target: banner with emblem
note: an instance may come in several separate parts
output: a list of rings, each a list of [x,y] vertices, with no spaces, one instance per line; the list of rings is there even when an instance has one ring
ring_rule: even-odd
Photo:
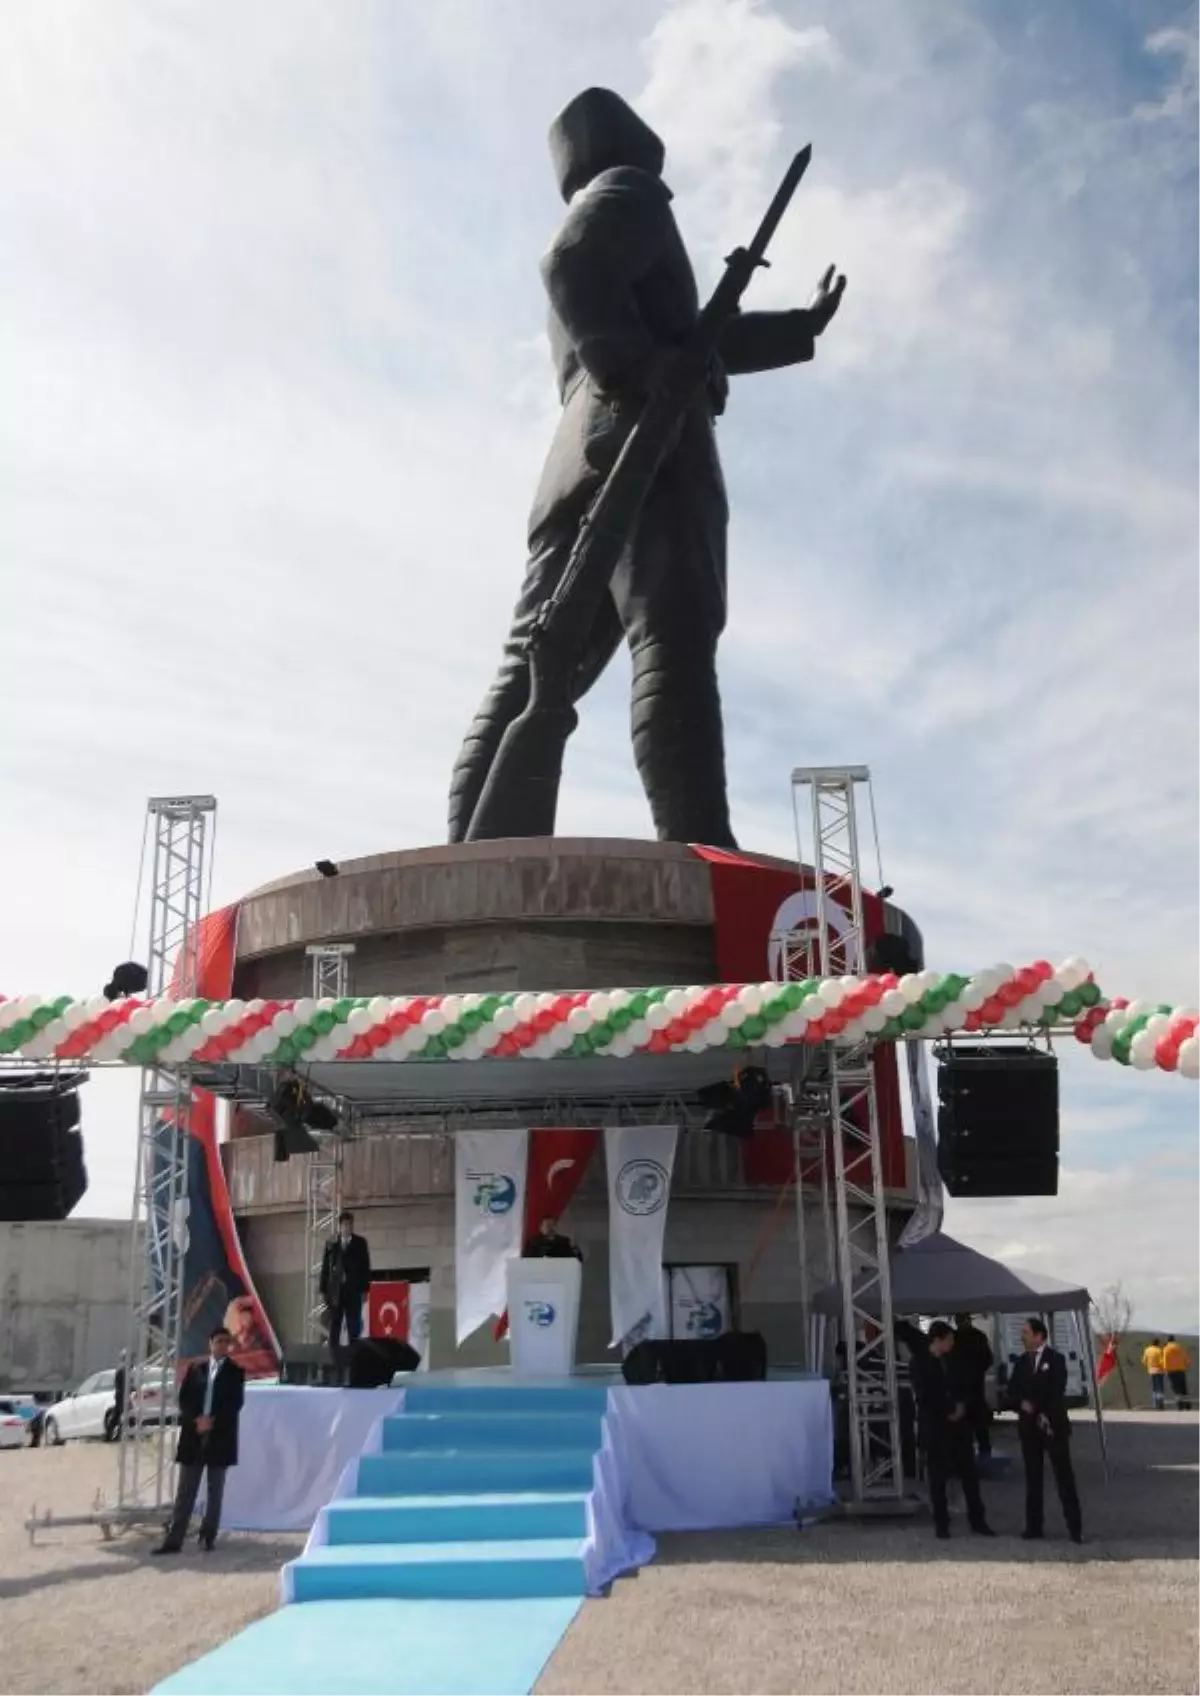
[[[456,1338],[459,1346],[485,1322],[498,1316],[506,1307],[506,1261],[521,1254],[527,1160],[528,1130],[502,1130],[460,1132],[455,1135],[456,1186],[455,1199]]]
[[[662,1263],[665,1227],[677,1137],[676,1126],[623,1126],[606,1128],[605,1141],[609,1199],[610,1296],[613,1346],[627,1351],[647,1337],[663,1337],[669,1333]]]

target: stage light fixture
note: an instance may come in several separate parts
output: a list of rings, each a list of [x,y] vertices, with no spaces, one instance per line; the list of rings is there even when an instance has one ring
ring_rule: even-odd
[[[874,939],[867,949],[867,963],[869,971],[876,973],[893,972],[899,977],[920,971],[920,961],[910,943],[902,936],[890,933],[884,933]]]
[[[298,1077],[292,1076],[283,1080],[277,1088],[269,1105],[269,1112],[276,1124],[275,1137],[275,1160],[282,1163],[292,1156],[319,1151],[319,1145],[311,1131],[336,1131],[340,1122],[337,1114],[327,1103],[315,1101],[307,1085]]]
[[[339,866],[330,859],[322,859],[315,862],[315,868],[323,878],[331,878],[339,875]]]
[[[763,1068],[748,1066],[739,1070],[731,1083],[723,1082],[705,1087],[697,1092],[701,1104],[712,1109],[704,1125],[704,1130],[745,1139],[753,1133],[757,1117],[773,1102],[773,1092],[769,1076]]]
[[[111,979],[104,987],[102,993],[110,1002],[120,998],[139,994],[146,989],[148,982],[148,970],[138,962],[129,961],[120,964],[114,968]]]

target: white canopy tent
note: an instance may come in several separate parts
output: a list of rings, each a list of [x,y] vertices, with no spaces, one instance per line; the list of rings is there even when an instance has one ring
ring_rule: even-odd
[[[956,1312],[1048,1314],[1061,1311],[1074,1313],[1086,1360],[1102,1455],[1107,1474],[1107,1446],[1099,1395],[1094,1348],[1089,1318],[1090,1296],[1086,1289],[1032,1270],[1017,1271],[939,1232],[910,1247],[894,1249],[890,1257],[892,1306],[895,1317],[943,1315]],[[843,1294],[839,1285],[830,1285],[814,1297],[813,1312],[837,1316],[842,1310]],[[869,1312],[872,1308],[874,1292],[865,1289],[855,1297]]]

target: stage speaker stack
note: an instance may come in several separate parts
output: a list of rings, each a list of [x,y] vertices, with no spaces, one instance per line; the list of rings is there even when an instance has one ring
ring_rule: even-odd
[[[76,1076],[60,1081],[41,1073],[26,1080],[10,1074],[0,1080],[0,1221],[49,1221],[65,1219],[87,1191],[82,1135],[79,1130],[80,1111]]]
[[[348,1384],[350,1388],[379,1388],[388,1386],[396,1372],[414,1372],[420,1364],[420,1355],[406,1342],[392,1338],[363,1338],[354,1343],[349,1352]]]
[[[1055,1056],[1023,1047],[952,1047],[946,1050],[939,1069],[938,1167],[947,1191],[953,1197],[1052,1196],[1058,1192],[1059,1123],[1057,1062]]]
[[[636,1345],[623,1362],[622,1371],[627,1385],[641,1385],[657,1382],[675,1383],[740,1382],[764,1380],[767,1372],[767,1349],[762,1334],[728,1332],[719,1337],[708,1339],[647,1339]]]

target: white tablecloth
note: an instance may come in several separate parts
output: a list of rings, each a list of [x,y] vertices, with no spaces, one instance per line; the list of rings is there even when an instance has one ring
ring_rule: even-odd
[[[609,1392],[608,1427],[617,1470],[623,1481],[623,1514],[629,1526],[651,1532],[725,1528],[789,1523],[797,1505],[826,1505],[832,1498],[832,1417],[828,1382],[816,1378],[757,1382],[613,1387]]]
[[[348,1464],[357,1459],[376,1420],[404,1405],[404,1390],[392,1388],[372,1390],[313,1387],[248,1385],[239,1431],[239,1464],[227,1473],[221,1524],[228,1529],[309,1531],[319,1509],[331,1499]]]

